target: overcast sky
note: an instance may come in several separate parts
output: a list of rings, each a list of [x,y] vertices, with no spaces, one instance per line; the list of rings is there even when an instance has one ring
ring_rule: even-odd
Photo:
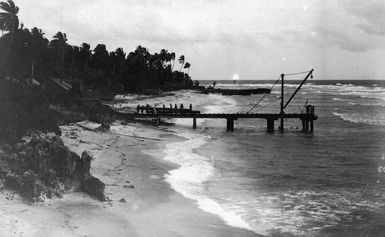
[[[191,64],[190,74],[195,79],[232,79],[234,74],[239,74],[240,79],[273,79],[281,74],[307,70],[314,68],[316,79],[385,79],[385,0],[379,0],[162,0],[13,0],[20,8],[19,18],[27,28],[35,26],[42,28],[49,40],[59,30],[66,33],[70,44],[79,45],[83,42],[89,42],[93,48],[99,43],[105,43],[110,51],[122,46],[125,51],[132,51],[139,45],[146,47],[153,53],[163,48],[175,52],[179,57],[182,53]]]

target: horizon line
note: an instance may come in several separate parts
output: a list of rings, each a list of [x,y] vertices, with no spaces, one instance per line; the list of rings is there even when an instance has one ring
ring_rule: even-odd
[[[230,79],[191,79],[194,81],[274,81],[277,79],[240,79],[236,80]],[[381,81],[385,81],[385,79],[312,79],[315,80],[322,81],[339,80],[350,81],[357,80],[355,81],[364,80]],[[302,80],[304,79],[284,79],[287,81],[297,81]]]

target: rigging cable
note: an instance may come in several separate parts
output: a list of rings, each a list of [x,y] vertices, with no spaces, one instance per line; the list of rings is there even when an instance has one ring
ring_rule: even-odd
[[[245,114],[249,114],[263,99],[268,95],[266,94],[263,96],[262,96],[260,100]],[[311,71],[304,71],[302,72],[293,73],[283,74],[285,76],[298,75],[308,73]],[[270,92],[274,87],[281,79],[281,78],[280,76],[270,89]],[[267,107],[265,106],[260,109]],[[272,103],[268,104],[269,105]]]
[[[293,73],[284,74],[284,76],[298,75],[303,74],[309,73],[311,71],[305,71],[301,72]]]
[[[256,104],[245,114],[249,114],[262,100],[269,94],[264,94]],[[274,87],[278,82],[279,82],[281,78],[278,78],[277,80],[270,89],[270,92]]]
[[[281,98],[282,97],[278,97],[275,101],[273,101],[266,105],[262,107],[257,109],[256,111],[258,111],[265,108],[266,107],[280,100]]]

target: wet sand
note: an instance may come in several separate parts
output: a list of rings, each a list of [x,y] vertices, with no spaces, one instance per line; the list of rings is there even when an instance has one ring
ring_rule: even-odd
[[[106,184],[106,195],[110,201],[100,202],[82,193],[69,193],[60,198],[55,198],[43,204],[35,204],[31,205],[23,202],[18,196],[9,191],[2,191],[0,195],[0,236],[257,236],[249,231],[228,226],[217,216],[200,210],[194,202],[175,192],[164,180],[164,176],[168,171],[177,168],[175,164],[163,160],[161,151],[167,143],[182,139],[168,131],[138,124],[124,126],[117,124],[112,126],[110,132],[97,132],[88,130],[76,125],[62,127],[63,134],[62,139],[68,147],[79,155],[85,150],[89,151],[94,157],[92,164],[91,173]],[[92,129],[98,125],[89,123],[85,123],[81,125]]]

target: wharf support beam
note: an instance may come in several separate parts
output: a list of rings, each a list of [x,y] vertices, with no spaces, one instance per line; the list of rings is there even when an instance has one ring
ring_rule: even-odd
[[[227,122],[227,124],[226,131],[229,132],[233,132],[234,130],[234,122],[235,118],[226,118]]]
[[[313,133],[314,131],[314,120],[303,119],[301,120],[302,122],[302,132],[307,133]]]
[[[193,129],[196,129],[197,127],[197,120],[194,116],[193,121]]]
[[[267,119],[267,132],[269,133],[273,133],[274,131],[274,119]]]

